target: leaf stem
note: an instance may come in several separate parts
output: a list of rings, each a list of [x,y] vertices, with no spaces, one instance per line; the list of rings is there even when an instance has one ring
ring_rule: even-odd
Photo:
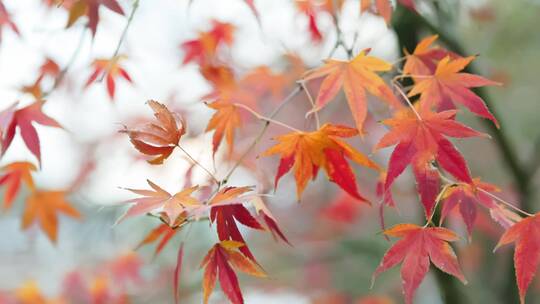
[[[235,103],[234,105],[245,110],[249,112],[258,119],[261,120],[278,125],[293,131],[296,132],[302,132],[302,131],[287,124],[273,119],[273,118],[263,116],[249,107],[243,104]]]
[[[418,119],[418,120],[422,121],[422,118],[415,108],[414,106],[408,97],[401,88],[399,84],[394,81],[392,81],[392,83],[394,87],[406,101],[408,105],[412,110]]]
[[[86,32],[88,28],[84,27],[82,31],[78,42],[76,47],[69,60],[65,67],[62,69],[55,79],[53,86],[47,91],[42,94],[43,99],[44,98],[51,94],[60,84],[63,80],[68,71],[74,63],[80,52],[82,48]]]
[[[220,185],[226,184],[234,172],[240,165],[247,156],[254,148],[260,141],[268,128],[270,124],[270,121],[266,120],[263,126],[254,140],[250,145],[244,152],[233,166],[229,171],[225,177],[221,182]],[[302,90],[303,90],[302,86],[298,85],[296,87],[281,103],[269,116],[268,118],[273,119],[281,110],[287,104]]]
[[[118,55],[121,47],[127,36],[127,34],[128,30],[131,25],[134,18],[134,16],[139,7],[139,4],[140,0],[134,0],[131,12],[127,20],[127,22],[123,30],[114,52],[110,59],[109,67],[106,69],[104,69],[104,71],[108,70],[114,60]],[[99,82],[103,81],[104,78],[106,73],[103,73],[100,78]]]
[[[316,106],[315,102],[307,87],[305,82],[304,81],[300,81],[298,82],[302,87],[303,91],[305,92],[312,107],[312,110],[315,118],[317,129],[320,129],[320,121],[318,113],[318,111],[314,111]],[[309,112],[308,115],[310,114]]]
[[[179,145],[177,143],[176,147],[178,147],[192,162],[194,164],[205,171],[213,180],[215,183],[219,185],[220,182],[219,181],[215,176],[215,175],[210,172],[210,171],[194,158],[183,148]]]

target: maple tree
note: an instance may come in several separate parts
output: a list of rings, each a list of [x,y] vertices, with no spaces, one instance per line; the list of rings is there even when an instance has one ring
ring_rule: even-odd
[[[340,21],[347,5],[346,1],[293,0],[291,4],[295,16],[302,15],[310,45],[322,46],[327,40],[336,39],[330,54],[314,66],[289,50],[282,52],[279,65],[244,65],[229,54],[243,34],[238,23],[212,19],[190,39],[174,43],[181,68],[196,70],[208,87],[192,106],[209,111],[207,116],[198,116],[173,104],[173,99],[149,100],[147,104],[154,117],[129,122],[119,131],[146,162],[142,162],[149,170],[170,168],[183,177],[176,188],[148,176],[135,176],[148,184],[147,189],[121,188],[132,197],[119,204],[127,209],[115,224],[122,225],[140,216],[159,221],[133,249],[155,245],[154,258],[169,248],[177,250],[172,278],[174,303],[182,301],[181,285],[186,263],[192,263],[190,250],[196,251],[202,271],[202,302],[208,303],[218,281],[224,296],[233,304],[244,304],[238,273],[264,278],[275,269],[265,267],[252,240],[264,233],[289,250],[295,250],[296,235],[291,238],[277,216],[272,215],[274,193],[287,190],[288,180],[297,193],[286,196],[300,202],[313,200],[316,195],[327,202],[324,206],[309,203],[299,206],[309,217],[314,207],[317,220],[324,217],[329,222],[320,225],[351,226],[370,208],[375,208],[383,234],[391,244],[372,274],[372,280],[399,264],[405,304],[413,303],[415,294],[431,266],[467,284],[461,265],[463,243],[454,224],[461,223],[469,244],[474,244],[473,234],[498,226],[504,230],[495,249],[515,242],[514,265],[519,299],[523,304],[540,262],[540,213],[533,214],[504,199],[504,188],[487,182],[472,172],[466,156],[458,150],[462,139],[494,137],[501,142],[500,123],[487,99],[475,89],[502,84],[479,75],[470,69],[477,57],[451,47],[452,42],[438,34],[424,37],[411,49],[403,48],[403,57],[391,61],[380,58],[369,47],[358,51],[357,32],[351,43],[344,33]],[[65,66],[48,56],[42,56],[33,81],[17,87],[19,93],[31,101],[13,101],[0,112],[0,141],[3,158],[19,138],[35,161],[24,159],[11,160],[1,167],[0,187],[4,189],[3,206],[5,210],[15,209],[17,198],[25,196],[21,220],[22,231],[37,226],[53,245],[59,241],[59,220],[67,216],[80,221],[84,213],[72,205],[71,195],[93,171],[93,158],[76,173],[74,184],[54,191],[40,184],[34,175],[40,171],[45,158],[42,152],[41,127],[65,128],[43,108],[55,99],[54,92],[62,88],[64,78],[78,54],[80,46]],[[72,301],[95,303],[129,303],[128,286],[142,283],[140,272],[143,262],[137,255],[130,253],[104,263],[104,269],[89,276],[73,273],[64,284],[77,293],[63,292],[56,298],[43,294],[36,283],[28,281],[16,290],[12,298],[22,303],[62,303]],[[120,51],[140,2],[134,1],[129,12],[116,0],[46,0],[47,9],[64,11],[68,29],[83,21],[94,39],[101,25],[100,13],[107,9],[127,21],[112,56],[92,59],[85,67],[86,81],[78,89],[104,84],[110,101],[115,101],[117,79],[134,82],[122,63],[128,57]],[[358,0],[360,14],[374,14],[382,24],[392,28],[395,8],[425,18],[417,0]],[[414,197],[423,211],[417,223],[398,223],[387,229],[386,206],[394,215],[391,221],[405,217],[395,212],[406,198],[398,182],[409,166],[415,181]],[[191,227],[202,222],[216,239],[201,252],[192,244]],[[242,5],[263,33],[265,12],[259,9],[257,1],[245,0]],[[0,0],[0,40],[7,27],[21,35],[4,3]],[[469,112],[489,123],[490,136],[469,126],[469,121],[461,119],[463,112]],[[385,295],[357,298],[357,303],[393,303]],[[322,187],[330,181],[339,187],[337,195],[324,196]],[[316,239],[337,230],[318,232],[317,227],[308,227],[310,238]],[[329,297],[319,303],[339,303],[338,298]],[[189,166],[183,173],[177,164],[186,162]],[[239,167],[250,177],[249,182],[242,178]],[[331,18],[330,27],[324,28],[324,18]],[[203,146],[197,156],[192,146]],[[109,151],[118,147],[107,142]],[[362,167],[362,176],[353,163]],[[461,221],[451,222],[456,215]]]

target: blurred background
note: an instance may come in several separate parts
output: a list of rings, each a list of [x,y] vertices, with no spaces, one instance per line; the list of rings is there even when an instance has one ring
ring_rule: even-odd
[[[133,82],[117,79],[114,99],[108,96],[105,81],[98,81],[85,88],[95,59],[113,56],[134,1],[118,0],[127,16],[122,16],[102,7],[95,38],[85,26],[85,16],[67,29],[68,10],[43,0],[2,0],[20,34],[7,27],[0,12],[0,111],[17,101],[26,106],[36,99],[26,87],[31,86],[46,57],[55,61],[60,68],[69,67],[61,83],[47,95],[43,111],[58,121],[64,129],[37,126],[42,152],[41,167],[33,176],[38,189],[69,190],[68,200],[82,215],[79,220],[60,215],[58,241],[53,243],[35,226],[23,232],[20,222],[28,189],[22,188],[11,209],[0,213],[0,302],[39,293],[46,299],[58,299],[67,294],[88,292],[102,295],[101,303],[172,303],[172,275],[180,242],[187,239],[181,282],[181,304],[202,302],[200,260],[217,239],[205,220],[191,225],[190,232],[178,232],[158,257],[153,258],[155,243],[133,251],[144,237],[161,222],[154,218],[142,216],[114,224],[125,211],[132,194],[122,188],[146,189],[147,178],[171,192],[182,190],[190,164],[177,150],[163,166],[151,166],[132,148],[126,135],[117,133],[126,125],[132,126],[152,118],[146,100],[157,99],[186,118],[189,132],[182,139],[183,147],[209,168],[214,166],[219,177],[235,162],[227,158],[223,146],[212,162],[211,134],[204,131],[213,112],[200,101],[213,90],[195,63],[182,64],[186,54],[181,44],[210,29],[214,20],[234,24],[233,43],[219,50],[220,60],[232,68],[239,79],[251,74],[263,91],[273,84],[273,92],[257,99],[259,112],[269,114],[294,87],[294,82],[306,69],[317,67],[332,53],[334,58],[347,59],[344,48],[333,49],[338,36],[331,13],[319,8],[315,20],[322,39],[314,42],[308,15],[299,9],[299,4],[290,0],[254,0],[259,20],[242,0],[141,0],[119,51],[126,56],[121,62]],[[502,196],[533,213],[538,209],[537,196],[540,137],[538,113],[540,36],[535,31],[540,25],[540,0],[486,1],[416,0],[419,15],[398,6],[389,27],[380,16],[367,12],[360,14],[358,0],[346,0],[337,14],[343,41],[356,52],[369,47],[373,55],[394,63],[421,38],[439,32],[441,44],[463,55],[480,54],[474,65],[477,73],[505,84],[484,93],[501,124],[502,139],[493,135],[493,129],[463,110],[460,118],[473,127],[491,134],[495,138],[456,141],[475,175],[502,188]],[[246,303],[402,303],[399,267],[382,274],[370,290],[371,275],[390,244],[381,235],[377,206],[358,205],[320,174],[318,179],[309,184],[300,203],[296,199],[293,179],[289,174],[266,202],[293,246],[274,241],[269,235],[242,229],[254,254],[270,276],[264,280],[239,275]],[[449,222],[464,238],[455,247],[469,284],[465,286],[432,271],[417,292],[416,303],[517,303],[510,248],[503,248],[495,255],[491,252],[503,230],[482,212],[471,243],[467,243],[465,228],[460,218]],[[229,183],[233,185],[259,185],[259,189],[271,192],[278,159],[256,157],[273,143],[271,138],[285,131],[272,126]],[[385,208],[387,226],[403,222],[424,224],[411,173],[406,171],[393,188],[397,209]],[[391,148],[371,154],[372,148],[385,131],[377,122],[391,114],[379,103],[371,103],[366,138],[350,142],[381,164],[386,166]],[[313,127],[313,121],[303,116],[311,107],[303,93],[277,118],[299,128]],[[244,151],[253,140],[262,123],[249,116],[236,138],[234,152]],[[339,100],[321,112],[321,120],[353,125],[345,100]],[[4,165],[16,161],[37,162],[18,136],[0,161]],[[360,191],[375,203],[376,174],[355,166]],[[208,184],[204,172],[196,168],[189,177],[192,184]],[[224,303],[225,298],[217,287],[210,303]],[[540,288],[540,282],[534,282],[529,292],[533,297]],[[320,83],[315,82],[308,87],[314,95]],[[47,79],[43,86],[54,87],[54,79]]]

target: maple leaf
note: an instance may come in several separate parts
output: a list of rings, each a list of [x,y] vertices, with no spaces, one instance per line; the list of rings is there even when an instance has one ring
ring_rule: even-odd
[[[260,216],[268,231],[270,231],[275,240],[279,237],[279,238],[288,244],[291,245],[291,244],[286,237],[277,224],[275,218],[270,211],[260,196],[256,196],[252,201],[252,203],[255,208],[258,215]]]
[[[208,132],[214,130],[212,144],[214,156],[224,137],[228,145],[228,154],[232,155],[235,132],[236,129],[241,127],[241,118],[238,107],[234,104],[217,101],[206,105],[216,111],[210,120],[205,131]]]
[[[180,138],[186,133],[186,125],[184,120],[175,113],[170,112],[166,106],[154,100],[149,100],[148,104],[153,111],[157,122],[153,123],[149,123],[139,128],[122,130],[121,132],[127,133],[134,147],[143,154],[156,157],[148,162],[152,164],[162,164],[165,159],[169,157],[175,148],[179,144]]]
[[[368,11],[377,15],[381,16],[385,20],[386,24],[390,24],[392,16],[393,8],[391,0],[360,0],[360,13]],[[416,6],[414,0],[397,0],[397,2],[412,11],[416,13]]]
[[[433,43],[438,39],[438,35],[432,35],[421,40],[416,46],[412,54],[409,54],[405,49],[404,51],[406,59],[403,69],[403,74],[408,75],[412,75],[412,78],[416,81],[423,79],[414,76],[418,76],[433,75],[436,70],[438,62],[447,56],[453,59],[460,58],[460,56],[445,49],[438,46],[433,46]]]
[[[88,18],[88,23],[87,25],[90,29],[92,33],[92,37],[95,36],[97,30],[97,26],[99,22],[99,9],[101,5],[118,14],[125,15],[121,7],[116,0],[78,0],[72,4],[69,10],[69,15],[66,27],[68,28],[72,26],[79,18],[86,15]]]
[[[471,183],[462,183],[454,185],[444,192],[442,201],[443,205],[441,212],[440,224],[450,213],[450,212],[459,206],[459,212],[466,226],[468,234],[470,239],[477,216],[477,205],[479,204],[489,209],[493,213],[499,211],[499,206],[492,197],[484,192],[498,192],[501,190],[494,185],[480,181],[480,178],[474,178]]]
[[[397,265],[398,263],[403,262],[401,269],[401,275],[403,282],[403,292],[405,295],[405,302],[408,304],[412,303],[414,293],[429,270],[430,261],[438,268],[444,272],[454,276],[466,284],[467,282],[461,271],[455,254],[448,242],[456,241],[460,239],[455,233],[448,229],[440,227],[422,227],[412,224],[400,224],[384,231],[384,235],[401,238],[385,254],[380,264],[375,271],[373,275],[373,280],[381,273]]]
[[[394,181],[404,170],[411,163],[417,183],[417,186],[427,217],[431,215],[440,186],[439,175],[438,171],[432,166],[432,162],[436,160],[441,167],[459,180],[468,183],[472,181],[468,167],[462,155],[445,136],[460,138],[479,136],[487,136],[454,120],[456,111],[452,110],[436,113],[423,108],[418,111],[418,118],[409,108],[397,112],[394,118],[384,120],[383,123],[392,129],[384,135],[376,146],[375,150],[386,147],[396,145],[390,157],[384,189],[387,191]]]
[[[43,101],[36,101],[36,102],[13,112],[11,117],[12,118],[2,122],[1,124],[6,126],[4,130],[2,141],[2,154],[4,154],[11,144],[14,138],[15,132],[18,126],[20,134],[25,144],[30,151],[37,159],[40,164],[41,162],[41,158],[40,141],[36,130],[32,123],[34,122],[46,126],[62,128],[57,121],[46,115],[42,111]],[[6,121],[10,123],[5,124]]]
[[[281,177],[292,169],[294,170],[297,189],[297,198],[300,199],[309,179],[316,178],[319,168],[324,168],[329,179],[358,200],[362,200],[367,202],[359,193],[357,188],[354,174],[346,159],[347,158],[360,165],[377,170],[378,166],[364,155],[359,152],[339,138],[345,138],[352,137],[358,134],[358,130],[344,126],[338,125],[325,124],[319,130],[311,132],[292,132],[275,138],[279,143],[265,151],[262,155],[267,156],[279,154],[281,158],[277,173],[275,179],[275,189]]]
[[[471,61],[475,59],[475,56],[461,58],[451,59],[449,55],[438,62],[436,69],[433,75],[426,77],[418,78],[414,86],[408,95],[411,97],[420,94],[420,102],[422,106],[428,108],[435,107],[439,110],[455,109],[455,102],[463,105],[476,115],[489,119],[498,127],[498,122],[489,110],[482,99],[471,91],[470,88],[492,85],[500,85],[500,84],[477,75],[461,72]]]
[[[38,81],[41,81],[44,77],[48,76],[54,78],[56,78],[61,72],[61,70],[59,66],[53,59],[49,58],[45,58],[45,59],[44,63],[40,66],[39,72]]]
[[[58,222],[58,213],[62,213],[73,218],[77,219],[81,217],[81,214],[74,208],[70,204],[65,197],[67,193],[63,191],[54,191],[36,190],[29,195],[26,201],[26,205],[22,219],[22,228],[27,229],[34,223],[39,223],[41,228],[52,242],[56,242],[57,238]]]
[[[112,59],[106,58],[95,59],[92,65],[94,69],[92,73],[85,84],[85,89],[89,86],[94,83],[98,76],[103,75],[106,80],[106,85],[108,94],[111,100],[114,100],[116,83],[115,85],[115,78],[120,76],[132,84],[132,80],[131,78],[125,69],[121,67],[119,63],[124,57],[122,56],[116,56]]]
[[[0,0],[0,43],[2,40],[3,27],[8,26],[15,34],[20,35],[17,25],[13,22],[10,14],[7,10],[4,4]]]
[[[163,223],[158,226],[151,231],[147,235],[136,247],[136,250],[143,246],[150,244],[157,241],[161,238],[155,250],[154,255],[155,258],[160,253],[176,233],[180,230],[171,228],[168,224]]]
[[[219,192],[209,203],[211,207],[210,212],[210,219],[212,223],[216,223],[219,240],[224,241],[230,240],[242,243],[239,249],[245,256],[255,262],[255,258],[248,247],[237,226],[237,222],[256,230],[265,230],[264,228],[240,202],[240,195],[252,190],[252,187],[227,187]]]
[[[325,12],[333,16],[338,11],[342,8],[344,1],[342,0],[324,0],[320,1],[316,0],[295,0],[295,4],[299,12],[305,15],[308,19],[308,29],[311,36],[312,41],[319,44],[322,40],[322,34],[318,24],[317,23],[317,18],[321,12]]]
[[[0,186],[5,184],[7,188],[4,193],[4,209],[9,209],[12,204],[14,199],[18,193],[20,189],[21,183],[24,182],[29,189],[33,191],[35,187],[31,173],[31,171],[35,171],[37,170],[36,166],[31,163],[27,162],[15,162],[2,167],[2,170],[6,173],[0,177]]]
[[[203,66],[212,61],[215,56],[220,45],[232,45],[234,37],[235,26],[229,23],[225,23],[214,20],[212,22],[212,28],[208,31],[204,32],[200,32],[197,39],[187,41],[181,44],[181,49],[185,52],[183,64],[186,64],[194,61]]]
[[[265,277],[266,275],[259,267],[241,254],[237,250],[241,249],[244,244],[233,241],[223,241],[214,245],[208,252],[202,262],[200,268],[204,267],[203,288],[204,303],[207,304],[211,294],[215,286],[217,278],[219,277],[220,286],[227,297],[233,304],[240,304],[244,303],[243,297],[239,285],[238,279],[234,270],[240,271],[253,276],[260,277]]]
[[[190,195],[197,190],[198,186],[191,187],[183,190],[173,195],[158,186],[149,180],[146,181],[153,190],[125,189],[141,196],[127,201],[127,203],[134,203],[120,220],[131,217],[147,213],[160,208],[164,221],[171,226],[176,227],[185,219],[181,215],[191,206],[197,206],[201,203],[196,199]]]
[[[509,228],[501,237],[495,249],[496,250],[501,246],[506,245],[511,243],[515,243],[514,262],[517,284],[519,290],[520,302],[525,304],[525,296],[528,288],[534,277],[540,262],[540,213],[537,213],[532,216],[527,217],[522,219]]]
[[[363,125],[368,112],[367,103],[366,90],[375,96],[387,102],[392,106],[396,108],[400,108],[401,104],[384,81],[375,72],[389,71],[392,67],[391,64],[372,56],[368,56],[369,48],[360,52],[356,57],[349,61],[343,61],[331,59],[325,61],[323,66],[306,72],[302,79],[307,81],[325,76],[320,86],[317,98],[315,102],[315,107],[308,113],[312,113],[318,111],[327,105],[331,100],[335,98],[341,88],[343,87],[348,104],[359,132],[363,133]]]

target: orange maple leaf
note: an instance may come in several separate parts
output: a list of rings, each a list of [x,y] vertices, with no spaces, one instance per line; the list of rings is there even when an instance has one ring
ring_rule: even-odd
[[[217,101],[206,105],[216,111],[210,120],[205,131],[208,132],[214,130],[212,143],[213,149],[214,156],[224,137],[228,145],[228,154],[231,155],[233,151],[233,146],[236,129],[241,127],[241,118],[239,110],[237,106],[227,102]]]
[[[319,130],[311,132],[292,132],[288,134],[282,135],[276,138],[279,143],[265,151],[262,155],[265,156],[279,154],[281,158],[277,173],[275,179],[275,185],[276,189],[280,178],[290,170],[294,169],[297,191],[297,198],[300,198],[309,180],[316,177],[319,168],[324,168],[327,174],[328,178],[357,199],[362,200],[367,202],[358,192],[354,174],[350,166],[345,159],[348,158],[358,164],[372,169],[379,170],[378,166],[368,158],[339,138],[345,138],[352,137],[358,134],[358,130],[353,128],[337,125],[325,124]]]
[[[37,170],[36,166],[31,163],[27,162],[15,162],[2,167],[2,171],[6,173],[0,177],[0,186],[5,184],[7,188],[4,194],[4,209],[9,209],[12,204],[14,199],[20,190],[21,182],[24,182],[31,191],[35,190],[35,187],[31,173],[33,171]]]
[[[118,63],[125,57],[119,55],[111,59],[109,58],[102,58],[94,60],[92,64],[94,70],[88,79],[85,85],[85,88],[89,86],[94,83],[98,76],[103,75],[106,79],[106,85],[108,94],[111,100],[114,100],[115,92],[115,86],[116,88],[115,80],[119,75],[132,84],[132,80],[127,71]]]
[[[208,31],[199,33],[198,38],[181,43],[181,49],[183,49],[185,53],[183,63],[186,64],[195,61],[202,66],[206,65],[212,62],[217,52],[218,48],[222,45],[232,45],[234,37],[235,26],[229,23],[225,23],[214,20],[212,22],[212,28]]]
[[[176,233],[180,229],[172,229],[169,225],[165,224],[161,224],[155,228],[147,234],[147,236],[137,245],[136,250],[143,246],[150,244],[157,241],[161,238],[161,239],[155,249],[154,256],[157,256],[164,248]]]
[[[1,1],[0,4],[0,43],[2,39],[3,26],[8,26],[15,34],[20,35],[20,34],[19,30],[17,26],[12,20],[11,14],[8,12],[5,6]]]
[[[512,226],[502,235],[495,249],[496,250],[501,246],[515,242],[516,244],[514,254],[514,263],[521,304],[525,304],[525,296],[528,288],[533,279],[538,267],[540,263],[540,213],[537,213],[532,216],[523,219]]]
[[[87,25],[90,29],[92,33],[92,36],[95,36],[97,28],[99,21],[99,9],[101,5],[105,6],[110,10],[121,15],[125,15],[121,7],[116,0],[77,0],[69,6],[69,14],[67,23],[66,27],[71,27],[80,17],[84,16],[88,16],[88,23]]]
[[[37,190],[28,196],[22,220],[22,228],[27,229],[34,223],[39,223],[41,228],[52,242],[56,242],[57,238],[58,222],[58,213],[60,212],[77,219],[81,217],[81,214],[74,208],[70,204],[65,197],[67,193],[63,191],[55,191]]]
[[[267,276],[258,266],[243,255],[237,250],[245,244],[234,241],[222,241],[212,247],[204,258],[200,267],[205,267],[203,281],[203,291],[204,303],[207,303],[214,288],[218,277],[222,290],[230,301],[234,304],[242,304],[244,303],[237,276],[234,270],[240,271],[253,276],[262,277]]]
[[[169,157],[175,148],[179,143],[180,139],[186,132],[186,125],[184,120],[175,113],[170,112],[166,106],[154,100],[149,100],[148,105],[153,109],[157,123],[149,123],[139,128],[133,129],[127,129],[120,131],[127,133],[134,147],[143,154],[156,157],[148,162],[152,164],[162,164],[165,159]]]
[[[434,46],[433,44],[437,39],[439,35],[432,35],[421,40],[416,46],[412,54],[409,54],[407,50],[403,50],[406,55],[406,60],[403,69],[403,74],[408,75],[412,75],[412,78],[416,81],[423,79],[414,76],[434,75],[438,62],[448,55],[451,58],[460,58],[460,56],[438,46]]]
[[[392,91],[386,84],[375,72],[389,71],[392,67],[391,64],[372,56],[368,56],[369,48],[360,52],[356,57],[349,61],[333,60],[335,59],[326,60],[323,66],[306,72],[303,77],[304,81],[325,77],[321,84],[315,104],[315,106],[309,113],[318,111],[328,104],[338,93],[341,88],[343,87],[348,104],[358,130],[361,134],[363,131],[363,125],[368,112],[367,103],[366,90],[375,96],[387,102],[392,106],[396,108],[400,108],[401,104]]]
[[[391,0],[360,0],[360,13],[367,11],[373,13],[382,17],[389,26],[392,16],[393,8]],[[397,2],[410,10],[414,12],[416,11],[416,6],[414,0],[397,0]]]
[[[134,203],[134,205],[121,217],[119,221],[123,220],[123,219],[143,214],[160,209],[160,212],[164,221],[171,226],[176,227],[186,218],[180,216],[190,207],[196,207],[200,205],[200,202],[195,198],[190,195],[197,190],[198,186],[191,187],[183,190],[173,195],[163,189],[149,180],[146,181],[153,190],[126,189],[136,194],[141,195],[141,197],[128,200],[127,203]]]
[[[448,229],[440,227],[422,227],[412,224],[400,224],[384,231],[385,235],[401,238],[386,253],[373,275],[373,280],[378,275],[402,262],[401,273],[406,304],[411,304],[413,299],[414,293],[428,272],[431,261],[436,267],[445,272],[456,277],[466,284],[467,282],[461,271],[455,254],[448,242],[459,240],[459,237],[452,231]]]
[[[500,85],[500,84],[477,75],[460,72],[475,59],[475,56],[461,58],[451,59],[449,55],[438,62],[437,67],[433,75],[418,78],[413,88],[408,95],[410,97],[421,94],[420,99],[421,106],[427,108],[435,107],[439,110],[455,109],[455,103],[462,104],[472,112],[477,115],[491,120],[497,127],[499,123],[489,110],[483,100],[469,89],[472,88],[493,85]]]

